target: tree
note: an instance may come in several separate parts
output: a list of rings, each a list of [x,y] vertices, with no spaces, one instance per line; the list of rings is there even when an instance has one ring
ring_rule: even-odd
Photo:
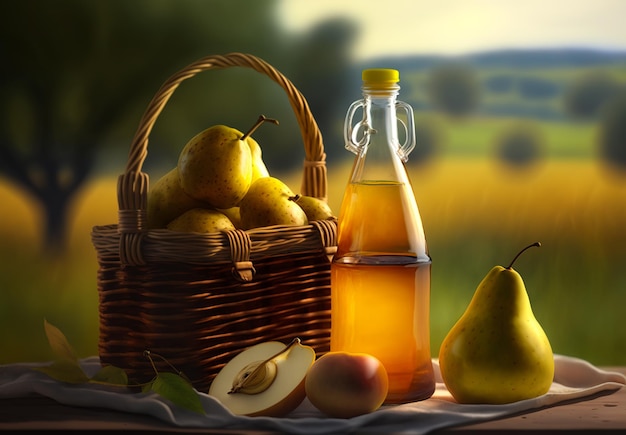
[[[472,69],[468,66],[462,64],[448,63],[437,67],[431,72],[429,82],[429,92],[431,101],[435,107],[455,117],[463,117],[468,115],[475,110],[478,105],[480,97],[480,85]]]
[[[567,114],[574,119],[584,120],[595,119],[599,114],[604,104],[614,95],[619,91],[620,85],[612,76],[605,72],[599,71],[584,74],[571,84],[564,95],[564,107]]]
[[[435,156],[438,150],[440,143],[440,128],[436,122],[428,117],[424,118],[415,118],[415,137],[416,146],[409,156],[409,161],[419,165],[431,161]]]
[[[612,99],[608,102],[600,120],[600,157],[607,163],[619,169],[626,171],[626,90]]]
[[[511,126],[506,129],[497,140],[496,147],[496,155],[507,164],[517,167],[524,167],[536,161],[541,157],[542,147],[542,139],[540,133],[532,123],[522,122]]]
[[[252,52],[274,64],[288,61],[290,54],[284,50],[284,39],[274,13],[276,1],[262,2],[235,0],[180,0],[176,2],[157,0],[101,0],[88,2],[77,0],[60,0],[55,2],[22,0],[0,3],[0,52],[5,66],[0,74],[0,173],[22,187],[40,203],[45,216],[45,246],[51,250],[64,248],[68,209],[76,192],[100,165],[97,156],[114,154],[112,147],[117,141],[127,147],[149,100],[166,78],[185,65],[203,56],[237,51]],[[182,86],[172,109],[167,109],[169,120],[156,125],[150,143],[168,142],[172,129],[181,128],[175,121],[184,119],[195,133],[227,111],[246,118],[238,124],[247,125],[259,115],[259,108],[273,103],[263,95],[247,95],[243,102],[235,103],[238,86],[225,86],[217,79],[218,84],[198,103],[200,91],[189,92],[182,88],[194,90],[194,85]],[[190,98],[190,93],[197,103],[180,110],[180,99]],[[209,118],[204,110],[209,105],[215,118]],[[204,104],[203,110],[194,110],[198,104]],[[227,87],[230,93],[221,93]]]
[[[345,156],[342,138],[343,134],[343,123],[346,109],[355,97],[349,85],[354,82],[350,67],[350,55],[357,30],[356,25],[347,19],[339,18],[334,18],[316,25],[301,43],[299,49],[295,54],[296,60],[294,64],[293,77],[297,81],[300,91],[305,95],[325,141],[325,151],[329,157]],[[307,61],[311,59],[315,62]]]

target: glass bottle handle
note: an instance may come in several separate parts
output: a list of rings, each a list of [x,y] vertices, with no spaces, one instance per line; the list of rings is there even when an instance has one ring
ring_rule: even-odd
[[[364,114],[364,119],[358,122],[353,127],[353,122],[354,116],[358,110],[365,107],[365,100],[361,99],[352,103],[347,112],[344,125],[344,138],[345,148],[354,153],[354,154],[358,154],[360,149],[364,146],[368,144],[369,140],[370,130],[366,118],[366,111]],[[362,136],[359,138],[360,133]]]
[[[396,101],[396,111],[401,111],[405,113],[406,117],[406,122],[404,122],[398,117],[398,123],[404,128],[405,134],[405,141],[398,149],[398,154],[403,162],[407,162],[409,153],[414,149],[416,140],[415,135],[415,130],[413,110],[410,105],[402,101]]]

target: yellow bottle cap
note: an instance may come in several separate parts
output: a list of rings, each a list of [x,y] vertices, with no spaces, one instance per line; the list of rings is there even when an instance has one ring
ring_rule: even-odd
[[[384,69],[379,68],[375,69],[369,69],[363,70],[362,75],[362,80],[365,84],[372,85],[376,84],[381,85],[389,86],[399,82],[399,71],[394,69]]]

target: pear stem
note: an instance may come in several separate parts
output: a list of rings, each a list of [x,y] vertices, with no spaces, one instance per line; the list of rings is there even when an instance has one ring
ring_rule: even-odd
[[[514,258],[506,269],[511,269],[514,263],[521,254],[528,249],[532,247],[540,247],[541,245],[541,243],[540,242],[536,242],[532,244],[527,246],[520,251]]]
[[[265,122],[270,122],[278,126],[279,122],[279,121],[275,119],[268,118],[263,115],[260,115],[255,124],[242,136],[240,140],[244,140],[251,136],[254,131],[262,124]]]
[[[264,365],[283,354],[289,352],[293,346],[300,343],[301,341],[297,336],[284,348],[260,363],[257,366],[252,372],[250,372],[246,378],[251,379],[255,378],[258,372],[262,370]],[[244,386],[245,380],[244,378],[244,382],[237,386],[235,386],[228,391],[228,394],[236,393]]]

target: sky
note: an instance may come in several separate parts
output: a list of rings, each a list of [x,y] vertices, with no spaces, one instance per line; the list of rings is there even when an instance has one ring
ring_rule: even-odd
[[[590,47],[594,48],[626,50],[626,0],[384,0],[282,0],[280,7],[281,20],[289,31],[304,31],[323,19],[335,16],[344,16],[353,20],[360,26],[360,33],[356,42],[354,55],[357,60],[388,55],[425,54],[442,54],[455,55],[502,48],[516,48]]]

